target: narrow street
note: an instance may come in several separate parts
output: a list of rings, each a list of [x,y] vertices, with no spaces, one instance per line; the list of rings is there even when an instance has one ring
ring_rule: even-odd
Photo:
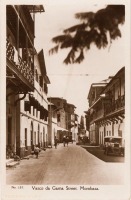
[[[63,147],[63,144],[59,144],[57,148],[48,149],[45,151],[41,151],[37,160],[34,155],[28,160],[21,160],[19,165],[14,168],[7,168],[7,184],[11,184],[30,185],[43,185],[41,184],[49,185],[53,184],[57,185],[57,184],[61,185],[65,184],[72,185],[79,185],[81,184],[86,185],[90,184],[95,185],[117,185],[124,184],[124,178],[123,174],[124,170],[124,163],[107,163],[97,158],[91,154],[81,147],[70,143],[68,147]]]

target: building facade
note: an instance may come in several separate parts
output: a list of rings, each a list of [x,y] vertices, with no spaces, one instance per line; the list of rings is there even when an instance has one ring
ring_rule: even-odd
[[[58,128],[57,123],[57,113],[58,109],[54,104],[49,102],[48,105],[48,146],[52,146],[50,147],[54,146],[54,141],[56,135],[57,138],[57,132]]]
[[[50,103],[54,105],[56,109],[52,110],[52,112],[50,113],[57,112],[57,135],[56,135],[60,142],[64,141],[63,140],[63,136],[69,136],[69,138],[72,142],[72,140],[76,141],[77,140],[78,126],[77,115],[75,113],[75,109],[76,107],[72,104],[67,103],[67,100],[62,98],[56,97],[49,97],[48,100]],[[53,130],[52,129],[52,133],[53,135]],[[55,136],[52,136],[52,137],[53,138]]]
[[[91,145],[92,144],[104,146],[104,138],[107,136],[112,136],[121,137],[122,141],[122,146],[124,146],[125,140],[124,126],[125,110],[125,70],[124,66],[123,68],[119,70],[117,74],[114,77],[107,79],[106,84],[104,85],[96,99],[91,100],[90,95],[92,89],[90,89],[90,92],[88,96],[89,102],[90,107],[86,113],[87,117],[87,121],[89,130],[89,136]]]
[[[51,147],[52,145],[51,143],[54,143],[53,137],[54,139],[54,134],[53,129],[50,129],[50,127],[53,127],[53,121],[54,120],[53,117],[53,115],[56,115],[57,126],[57,135],[56,135],[60,142],[62,142],[63,138],[63,133],[64,135],[67,131],[66,126],[67,128],[66,123],[66,113],[64,108],[64,104],[65,105],[67,101],[65,99],[58,97],[48,97],[49,104],[53,105],[55,107],[52,107],[52,108],[49,112],[50,123],[52,123],[52,124],[49,124],[49,132],[50,138],[52,138],[51,142],[50,140]],[[56,114],[55,113],[56,111]]]
[[[37,145],[42,149],[47,147],[48,145],[48,102],[47,98],[48,90],[47,84],[51,83],[50,82],[46,72],[45,64],[44,59],[44,54],[42,49],[39,53],[34,56],[34,64],[35,68],[34,81],[34,92],[29,92],[24,99],[20,101],[20,127],[21,125],[20,131],[20,135],[19,137],[21,142],[20,147],[20,156],[22,157],[30,154],[33,149],[34,151],[34,146]]]
[[[47,141],[47,119],[48,115],[47,90],[47,85],[49,81],[46,71],[43,52],[42,49],[38,54],[36,51],[34,46],[35,28],[35,14],[38,12],[44,12],[44,9],[42,5],[16,5],[8,5],[6,8],[7,31],[6,32],[7,39],[6,44],[6,72],[7,76],[6,91],[6,95],[7,99],[6,104],[6,131],[7,129],[6,136],[7,158],[11,157],[15,153],[21,157],[29,155],[33,149],[34,145],[38,144],[41,147],[45,146]]]
[[[78,128],[78,124],[77,115],[75,113],[75,109],[76,107],[72,104],[67,103],[65,106],[66,116],[66,127],[68,131],[68,135],[70,138],[70,140],[76,141],[77,139]]]

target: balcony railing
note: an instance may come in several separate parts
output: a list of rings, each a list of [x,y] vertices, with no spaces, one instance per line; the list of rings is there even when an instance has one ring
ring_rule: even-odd
[[[18,65],[16,65],[19,70],[24,77],[33,85],[34,83],[34,77],[33,72],[30,68],[28,64],[27,65],[26,61],[22,60],[22,59],[19,55],[18,57],[18,61],[19,59]]]
[[[7,40],[6,47],[6,55],[8,59],[12,62],[15,67],[24,78],[25,76],[26,81],[27,79],[28,81],[33,87],[34,83],[34,75],[30,65],[19,56],[14,47],[9,41],[10,40]],[[17,62],[15,61],[16,59],[17,61]],[[17,60],[16,58],[17,55]]]
[[[122,96],[118,98],[118,99],[113,102],[109,104],[106,104],[105,107],[105,114],[109,114],[110,113],[118,110],[122,108],[124,108],[125,104],[125,97],[123,94]]]

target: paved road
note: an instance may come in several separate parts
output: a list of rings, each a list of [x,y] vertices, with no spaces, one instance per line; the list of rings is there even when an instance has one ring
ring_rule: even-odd
[[[18,166],[13,169],[11,168],[7,169],[7,176],[6,178],[7,184],[32,185],[36,184],[37,185],[58,185],[56,184],[63,185],[100,185],[113,185],[124,184],[124,176],[123,176],[125,164],[123,163],[107,163],[97,158],[91,154],[81,147],[70,143],[68,147],[64,147],[60,144],[57,149],[47,149],[44,153],[44,151],[41,152],[37,160],[34,155],[28,160],[22,160]]]

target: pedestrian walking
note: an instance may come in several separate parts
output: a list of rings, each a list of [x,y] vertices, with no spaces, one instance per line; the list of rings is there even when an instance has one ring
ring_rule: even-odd
[[[36,156],[36,158],[38,158],[39,150],[40,150],[37,144],[34,149],[34,153]]]
[[[65,148],[66,139],[66,136],[63,136],[63,144]]]
[[[57,140],[56,135],[54,141],[55,149],[57,149],[58,139]]]
[[[66,139],[66,143],[68,147],[69,140],[69,137],[67,135]]]

